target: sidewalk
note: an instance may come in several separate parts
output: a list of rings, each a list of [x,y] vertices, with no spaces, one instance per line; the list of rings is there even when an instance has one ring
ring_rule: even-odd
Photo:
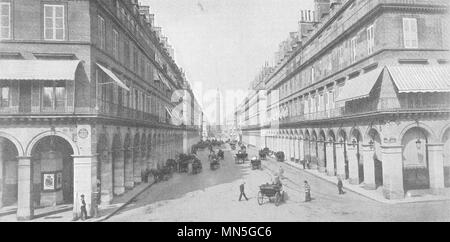
[[[422,202],[443,201],[450,200],[450,197],[434,195],[426,195],[419,197],[406,197],[403,199],[391,200],[385,198],[380,190],[368,190],[362,187],[362,185],[354,185],[349,183],[348,180],[343,180],[344,188],[345,189],[366,197],[375,201],[387,204],[394,204],[415,203]],[[333,176],[329,176],[325,173],[322,173],[315,169],[303,169],[303,165],[290,161],[286,161],[282,162],[304,172],[312,175],[330,183],[337,185],[337,177]],[[277,161],[272,157],[267,157],[272,161]],[[251,147],[252,151],[257,148]]]
[[[132,190],[128,191],[124,194],[113,199],[110,205],[101,205],[99,208],[99,217],[95,218],[91,218],[82,222],[98,222],[103,221],[109,218],[115,214],[119,211],[124,207],[131,203],[135,198],[148,189],[154,184],[152,179],[149,183],[143,183],[137,186]],[[42,221],[50,222],[73,222],[73,205],[62,205],[58,206],[39,209],[35,209],[35,218],[29,222],[44,222]],[[17,206],[11,206],[9,207],[5,207],[0,209],[0,222],[12,222],[17,221],[16,214]]]

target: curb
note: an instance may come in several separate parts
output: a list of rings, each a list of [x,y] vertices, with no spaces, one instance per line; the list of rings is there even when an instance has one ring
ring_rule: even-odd
[[[105,217],[95,221],[93,222],[102,222],[110,218],[116,214],[122,209],[126,206],[128,205],[137,197],[150,188],[155,184],[157,183],[155,181],[144,188],[136,194],[129,199],[123,204],[107,215]]]
[[[406,201],[398,200],[394,201],[390,200],[382,200],[374,198],[363,193],[348,187],[344,187],[345,190],[349,191],[379,203],[393,205],[404,204],[421,203],[436,202],[445,201],[449,201],[450,199],[450,198],[440,198],[424,200],[410,201]],[[334,185],[336,185],[336,183],[325,178],[317,175],[307,170],[304,170],[291,164],[291,162],[281,162],[285,164],[286,164],[295,169],[306,173],[322,180]],[[268,161],[270,158],[270,161],[277,162],[274,158],[270,157],[268,157]]]

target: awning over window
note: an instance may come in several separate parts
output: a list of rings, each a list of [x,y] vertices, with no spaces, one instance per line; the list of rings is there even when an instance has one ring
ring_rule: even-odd
[[[400,93],[437,92],[450,92],[450,65],[431,65],[427,66],[417,65],[406,65],[404,66],[389,66],[387,67],[392,78]]]
[[[61,81],[75,81],[75,74],[78,67],[81,62],[80,60],[0,60],[0,80],[38,80]]]
[[[97,66],[110,77],[113,81],[117,83],[117,85],[128,91],[130,91],[130,90],[112,71],[105,67],[100,64],[97,63]]]
[[[376,82],[380,76],[380,75],[384,68],[378,68],[367,73],[359,76],[353,79],[348,80],[343,87],[336,100],[338,102],[355,100],[356,99],[364,98],[368,97]]]
[[[158,71],[158,76],[160,81],[161,80],[171,91],[171,87],[170,86],[163,76],[161,76],[161,75]]]

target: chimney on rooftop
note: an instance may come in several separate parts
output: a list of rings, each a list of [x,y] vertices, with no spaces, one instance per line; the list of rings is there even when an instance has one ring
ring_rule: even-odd
[[[316,21],[320,22],[322,18],[329,14],[330,10],[330,1],[332,0],[314,0],[315,10],[316,15],[315,17]]]

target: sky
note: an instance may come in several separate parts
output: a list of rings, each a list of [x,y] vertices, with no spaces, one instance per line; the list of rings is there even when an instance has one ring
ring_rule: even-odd
[[[217,88],[225,97],[228,92],[238,96],[237,105],[244,97],[243,92],[247,89],[266,61],[273,62],[274,54],[278,49],[279,43],[287,38],[289,33],[297,30],[301,9],[313,9],[313,0],[140,0],[141,4],[150,6],[150,11],[155,14],[155,25],[162,27],[163,34],[168,37],[170,44],[175,48],[175,62],[184,69],[197,97],[204,108],[210,104],[215,95]],[[237,101],[225,101],[234,106]]]

